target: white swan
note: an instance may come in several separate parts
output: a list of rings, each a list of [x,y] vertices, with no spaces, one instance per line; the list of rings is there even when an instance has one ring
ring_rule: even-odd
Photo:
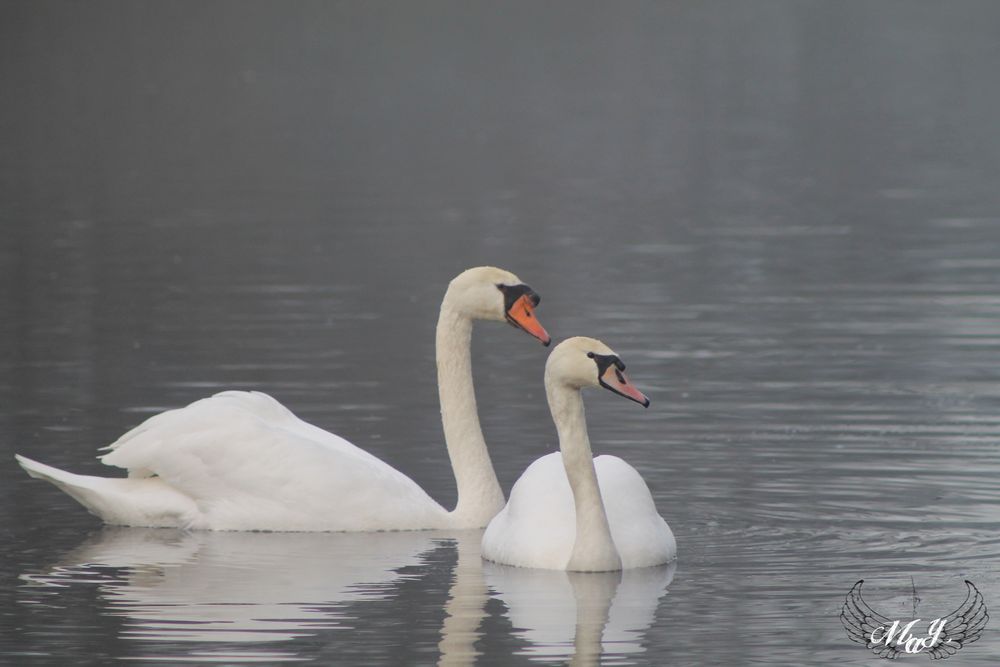
[[[130,471],[127,479],[75,475],[17,455],[18,463],[33,477],[49,480],[109,524],[197,529],[300,531],[368,531],[484,527],[505,502],[480,429],[471,370],[470,345],[473,319],[507,321],[549,345],[550,337],[532,313],[540,298],[512,273],[492,267],[475,267],[452,279],[441,305],[436,337],[439,394],[445,438],[457,485],[457,507],[449,513],[404,474],[338,436],[304,422],[271,397],[258,392],[228,391],[150,418],[109,446],[101,461]]]
[[[491,520],[483,536],[482,553],[487,560],[515,566],[575,571],[610,571],[663,564],[676,558],[676,542],[671,530],[658,513],[644,480],[632,466],[616,456],[592,457],[581,394],[581,388],[600,385],[648,407],[649,401],[622,373],[625,366],[612,350],[596,339],[577,337],[562,342],[551,352],[545,368],[545,387],[551,411],[557,428],[561,453],[548,454],[532,463],[514,485],[507,505]]]

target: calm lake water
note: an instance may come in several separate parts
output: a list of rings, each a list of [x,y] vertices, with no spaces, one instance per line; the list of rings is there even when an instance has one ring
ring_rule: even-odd
[[[969,578],[1000,612],[1000,87],[1000,5],[990,2],[453,3],[3,3],[0,11],[0,476],[0,663],[15,665],[150,663],[480,664],[735,665],[878,665],[882,662],[848,640],[838,617],[847,590],[864,577],[866,601],[887,616],[909,618],[936,618],[957,608]],[[80,473],[115,474],[95,460],[96,450],[150,415],[230,387],[267,391],[308,421],[334,431],[403,470],[447,506],[455,499],[437,411],[432,331],[447,280],[466,267],[488,263],[511,269],[543,295],[539,315],[554,336],[595,335],[618,351],[653,405],[645,411],[604,391],[586,397],[594,450],[623,456],[642,473],[680,545],[677,566],[611,576],[498,568],[479,559],[479,533],[301,534],[210,533],[106,528],[53,486],[28,478],[12,460],[16,452]],[[504,325],[478,325],[473,358],[481,417],[503,488],[557,442],[541,388],[546,349]],[[948,664],[996,664],[1000,642],[995,622]]]

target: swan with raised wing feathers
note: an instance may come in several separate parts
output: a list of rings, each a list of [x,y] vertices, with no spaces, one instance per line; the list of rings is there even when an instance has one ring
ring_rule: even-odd
[[[592,458],[580,389],[599,385],[648,407],[650,401],[624,376],[625,365],[611,349],[594,338],[575,337],[562,342],[551,352],[545,368],[545,388],[559,440],[560,452],[546,455],[530,465],[513,487],[507,505],[490,522],[483,536],[482,553],[487,560],[515,566],[574,571],[609,571],[657,565],[676,559],[676,542],[671,530],[657,511],[648,488],[638,471],[619,457],[604,455]]]
[[[50,481],[109,524],[224,530],[317,531],[369,531],[483,527],[503,507],[504,499],[481,431],[472,381],[470,348],[473,320],[507,321],[548,345],[550,337],[533,314],[540,298],[513,274],[490,266],[467,270],[451,281],[441,305],[436,334],[438,385],[445,439],[458,490],[457,507],[449,513],[407,476],[340,437],[303,421],[270,396],[257,392],[228,391],[152,417],[119,438],[100,459],[106,464],[129,470],[127,479],[76,475],[17,455],[18,462],[33,477]]]

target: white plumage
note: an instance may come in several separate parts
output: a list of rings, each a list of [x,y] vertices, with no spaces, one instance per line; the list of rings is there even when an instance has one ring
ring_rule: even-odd
[[[260,392],[227,391],[151,418],[119,438],[100,459],[106,464],[130,470],[128,480],[76,476],[49,468],[47,477],[110,524],[230,530],[390,530],[411,523],[429,527],[444,523],[447,512],[408,477],[342,438],[302,421],[276,400]],[[19,458],[30,474],[39,465]]]
[[[551,569],[566,569],[576,536],[574,500],[560,452],[555,452],[539,458],[528,467],[512,488],[507,505],[490,523],[484,536],[484,552],[489,560],[518,566]],[[618,456],[602,455],[593,458],[597,477],[613,540],[624,569],[660,565],[676,558],[676,543],[669,526],[658,513],[646,484],[636,469]]]

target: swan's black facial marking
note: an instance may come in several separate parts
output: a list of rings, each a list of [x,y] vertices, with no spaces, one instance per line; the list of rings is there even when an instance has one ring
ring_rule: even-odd
[[[599,377],[602,377],[609,367],[613,365],[616,369],[616,374],[619,380],[624,382],[624,378],[621,376],[621,372],[625,370],[625,365],[617,355],[604,355],[591,352],[587,353],[588,358],[594,359],[597,366]]]
[[[527,285],[523,284],[513,285],[506,285],[501,283],[496,285],[504,296],[504,308],[505,312],[509,312],[516,302],[523,296],[528,296],[533,307],[537,307],[540,302],[540,296]]]

